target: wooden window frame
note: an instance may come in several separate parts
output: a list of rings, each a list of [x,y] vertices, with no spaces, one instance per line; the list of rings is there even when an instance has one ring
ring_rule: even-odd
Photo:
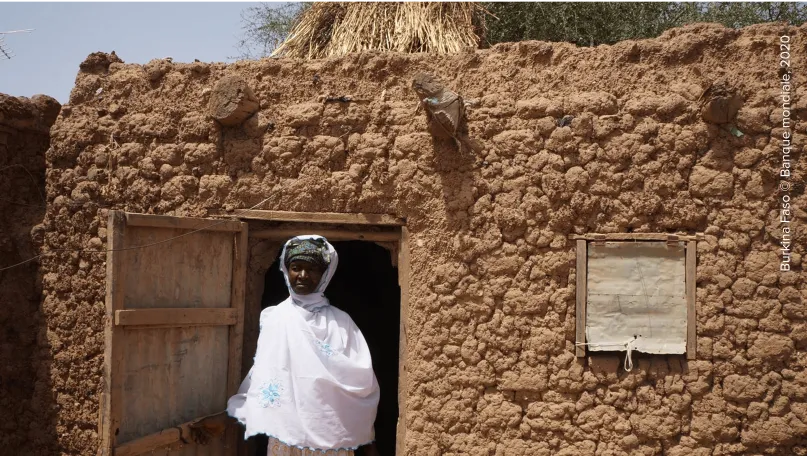
[[[589,242],[598,243],[609,241],[659,242],[665,242],[672,244],[684,243],[685,251],[685,284],[687,307],[686,359],[691,360],[696,359],[697,342],[696,325],[696,261],[697,241],[703,238],[701,234],[692,235],[680,234],[648,233],[611,233],[601,234],[571,235],[570,239],[576,241],[576,336],[575,353],[576,357],[585,357],[587,352],[585,344],[586,340],[587,279],[587,264],[588,246]]]
[[[360,230],[350,230],[334,228],[312,230],[332,241],[359,240],[394,244],[397,255],[398,279],[401,291],[400,308],[398,403],[398,416],[396,442],[396,455],[401,456],[405,455],[406,419],[406,405],[408,394],[406,363],[407,347],[407,330],[410,289],[409,290],[410,270],[409,233],[405,219],[393,215],[385,214],[298,212],[255,210],[246,210],[235,214],[239,219],[246,220],[339,226],[373,226],[388,229],[384,231]],[[284,241],[292,237],[311,233],[312,229],[304,226],[298,227],[285,227],[254,230],[249,231],[249,238]]]

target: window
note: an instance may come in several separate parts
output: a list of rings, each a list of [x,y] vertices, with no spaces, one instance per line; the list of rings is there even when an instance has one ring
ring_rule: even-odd
[[[587,351],[637,351],[654,354],[686,354],[688,359],[695,359],[695,262],[696,236],[639,233],[633,234],[589,235],[577,237],[577,265],[576,356],[585,356]]]

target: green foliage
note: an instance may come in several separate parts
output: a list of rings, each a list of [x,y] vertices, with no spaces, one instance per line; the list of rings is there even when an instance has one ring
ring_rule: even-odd
[[[657,36],[667,29],[695,22],[715,22],[736,28],[758,23],[785,21],[797,26],[807,21],[807,3],[801,2],[519,2],[489,2],[482,5],[492,14],[479,19],[488,27],[481,45],[488,46],[497,43],[536,40],[574,43],[581,46],[593,46],[601,44],[612,44],[621,40],[649,38]],[[265,57],[281,44],[310,3],[262,3],[242,11],[242,24],[243,36],[238,43],[239,57],[250,59]]]
[[[737,28],[757,23],[786,21],[793,25],[800,25],[807,21],[807,3],[801,2],[758,2],[754,3],[748,2],[737,3],[725,2],[717,2],[715,3],[708,3],[709,7],[702,14],[699,20],[706,22],[717,22],[730,27]]]
[[[256,6],[249,7],[241,13],[243,35],[236,46],[239,52],[238,58],[245,59],[259,59],[267,56],[285,40],[289,32],[299,19],[304,11],[310,7],[310,3],[261,3]]]
[[[735,28],[763,22],[788,21],[793,25],[800,25],[807,20],[807,8],[806,3],[774,2],[597,2],[517,3],[491,2],[484,5],[493,16],[486,19],[488,31],[485,38],[486,44],[532,40],[571,42],[583,46],[594,46],[600,44],[612,44],[621,40],[648,38],[657,36],[667,29],[695,22],[716,22]]]

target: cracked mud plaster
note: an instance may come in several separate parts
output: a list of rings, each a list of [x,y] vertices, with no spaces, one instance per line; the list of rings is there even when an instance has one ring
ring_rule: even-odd
[[[205,217],[214,210],[249,207],[268,197],[262,209],[315,212],[391,213],[406,218],[411,235],[411,285],[408,323],[405,454],[422,456],[661,455],[807,455],[807,286],[801,263],[805,242],[804,166],[795,168],[793,181],[802,183],[794,193],[793,273],[778,272],[776,195],[777,169],[777,44],[781,33],[790,34],[794,48],[805,50],[805,28],[761,24],[736,31],[715,25],[696,25],[667,31],[659,38],[591,48],[528,41],[450,56],[371,53],[309,62],[269,59],[229,64],[167,63],[158,69],[109,60],[99,70],[79,72],[70,102],[51,131],[47,178],[48,206],[42,228],[46,249],[106,246],[106,207],[136,212]],[[698,246],[697,296],[698,360],[686,361],[682,356],[638,355],[631,373],[620,372],[620,356],[604,353],[574,358],[575,246],[567,237],[575,232],[705,232]],[[104,257],[59,253],[42,261],[41,329],[35,344],[40,366],[31,372],[38,398],[47,398],[53,419],[44,423],[56,441],[49,447],[25,423],[18,424],[32,454],[94,455],[98,443],[97,422],[103,358]],[[408,83],[419,71],[429,71],[477,105],[467,110],[469,134],[485,146],[478,155],[458,154],[453,144],[431,138]],[[260,101],[260,111],[238,127],[220,127],[205,115],[212,87],[228,74],[242,78]],[[745,101],[733,121],[745,134],[739,138],[702,118],[698,97],[718,78]],[[804,123],[797,119],[792,158],[803,163]],[[320,97],[343,95],[362,102],[320,104]],[[794,119],[807,115],[805,103],[797,92]],[[558,118],[574,116],[568,126],[558,127]]]

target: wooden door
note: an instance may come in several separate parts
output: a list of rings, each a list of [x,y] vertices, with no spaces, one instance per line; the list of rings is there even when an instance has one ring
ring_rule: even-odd
[[[228,397],[237,391],[240,382],[247,238],[247,224],[235,221],[148,215],[110,211],[108,233],[105,347],[105,386],[100,413],[101,454],[112,456],[151,454],[177,456],[236,455],[237,431],[234,427],[204,446],[190,442],[188,423],[200,417],[224,411]]]

